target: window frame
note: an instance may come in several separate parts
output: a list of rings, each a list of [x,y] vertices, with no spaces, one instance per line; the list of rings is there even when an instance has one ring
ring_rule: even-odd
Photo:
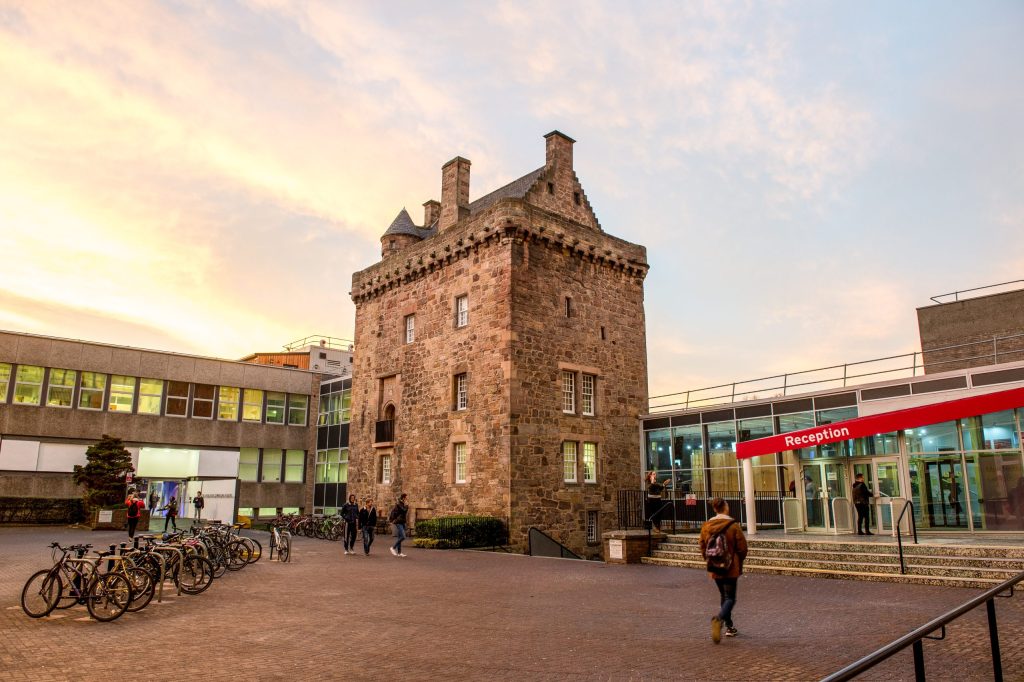
[[[125,375],[117,375],[111,374],[109,382],[109,390],[107,393],[107,411],[116,413],[127,414],[134,414],[136,405],[136,393],[138,385],[138,381],[137,377]],[[126,410],[119,409],[115,402],[115,398],[120,398],[130,395],[130,407]],[[130,385],[131,389],[130,394],[123,388]],[[118,378],[131,381],[122,381],[119,385],[117,381]],[[115,390],[116,385],[121,386],[122,390]]]
[[[307,422],[309,406],[309,396],[302,394],[288,394],[286,405],[286,423],[290,426],[306,426]],[[297,421],[293,419],[293,414],[297,414],[301,410],[301,421]],[[299,408],[293,404],[293,400],[301,400],[303,404]]]
[[[8,395],[10,391],[10,387],[12,382],[13,370],[13,365],[10,363],[0,363],[0,404],[6,404],[8,401]]]
[[[259,482],[276,483],[283,483],[284,449],[280,448],[260,448]],[[268,462],[267,457],[268,453],[276,453],[278,457],[276,479],[266,477]]]
[[[139,414],[153,416],[162,416],[165,390],[165,381],[161,379],[145,378],[140,377],[138,381],[138,396],[136,408],[136,413]],[[143,410],[143,404],[148,400],[156,397],[156,408],[154,412],[151,408]],[[150,392],[154,384],[159,384],[159,393],[147,392],[145,384],[150,381]]]
[[[26,364],[24,365],[18,364],[14,373],[14,392],[12,400],[12,404],[32,406],[41,406],[43,403],[43,388],[45,383],[46,373],[46,367]],[[35,401],[33,402],[18,399],[18,393],[19,387],[28,387],[31,392],[34,386],[35,397]],[[23,369],[39,369],[39,378],[38,382],[25,380],[20,378]]]
[[[464,411],[468,409],[468,375],[465,371],[454,375],[453,379],[454,383],[454,407],[455,411]]]
[[[453,443],[454,480],[454,484],[463,484],[467,483],[468,467],[468,444],[464,441]]]
[[[189,413],[189,405],[192,393],[192,383],[183,381],[168,380],[165,385],[164,410],[164,416],[178,418],[187,418]],[[172,393],[172,388],[178,386],[185,386],[185,394],[177,393]],[[179,401],[184,401],[180,414],[176,411],[176,407],[172,411],[172,400],[176,406]]]
[[[583,416],[596,416],[596,375],[583,373],[581,380],[581,412]],[[589,384],[589,393],[588,390],[588,382]]]
[[[45,406],[61,409],[72,409],[75,403],[75,390],[78,380],[78,371],[69,369],[57,368],[49,368],[47,377],[46,394]],[[55,388],[64,391],[69,391],[68,403],[65,405],[53,402],[52,397]],[[54,383],[54,377],[55,373],[63,373],[61,383]],[[70,385],[65,382],[70,372],[72,379]]]
[[[587,510],[585,520],[585,534],[587,544],[591,545],[598,544],[600,540],[599,521],[599,512],[596,510]]]
[[[588,484],[597,484],[597,442],[584,441],[582,449],[583,483]],[[590,460],[591,476],[588,476],[588,451],[589,449]]]
[[[217,395],[217,402],[216,417],[218,421],[236,422],[240,421],[241,411],[242,390],[240,387],[228,386],[218,386]],[[233,416],[225,416],[225,407],[233,412]],[[235,392],[234,399],[225,396],[227,392],[230,395],[231,390]]]
[[[241,421],[252,423],[263,423],[263,418],[265,398],[265,391],[258,389],[245,388],[242,392],[241,413]],[[252,418],[246,417],[247,408],[255,408],[256,417]],[[254,397],[258,398],[258,402],[252,402],[247,399],[254,393]]]
[[[267,424],[280,425],[285,425],[287,422],[287,403],[288,393],[277,391],[265,391],[264,412],[264,417],[263,422]],[[276,402],[277,398],[271,398],[272,394],[274,396],[281,396],[281,403],[280,408],[281,412],[280,421],[272,421],[270,415],[272,409],[276,409],[276,404],[273,408],[270,401],[274,400]]]
[[[455,297],[455,328],[463,328],[468,326],[468,312],[469,308],[468,303],[468,294],[463,294]]]
[[[562,409],[562,413],[576,415],[576,373],[569,370],[562,370],[561,375]]]
[[[579,472],[578,441],[567,440],[562,442],[562,467],[563,483],[575,484],[579,484]],[[566,476],[570,470],[568,455],[571,454],[571,461],[572,479]],[[566,446],[571,446],[571,452],[567,452],[570,448]]]
[[[404,320],[405,330],[405,344],[410,344],[415,342],[415,314],[413,313],[405,316]]]
[[[100,372],[83,371],[79,373],[79,390],[77,404],[77,409],[89,411],[104,411],[106,403],[106,392],[109,381],[109,375]],[[97,393],[99,398],[97,407],[87,406],[83,402],[87,396],[95,396]],[[87,376],[93,380],[90,386],[85,386],[85,380]],[[102,378],[101,385],[98,389],[95,385],[97,378]]]
[[[306,451],[297,449],[284,449],[284,474],[281,482],[286,483],[305,483],[305,473]],[[290,472],[294,472],[297,468],[298,472],[298,480],[293,480],[290,476]],[[293,461],[293,456],[297,457],[297,463]]]
[[[248,482],[259,482],[260,478],[260,448],[241,447],[239,451],[240,456],[238,477],[239,481]],[[243,458],[246,451],[255,451],[255,461],[247,461]],[[253,473],[251,478],[247,475],[243,477],[243,467],[253,467]]]
[[[212,384],[197,384],[192,384],[192,397],[191,406],[189,412],[191,418],[209,420],[214,420],[216,413],[217,386]],[[209,406],[209,415],[205,415],[197,414],[196,406]],[[200,397],[200,388],[205,392],[208,387],[210,389],[209,393],[210,397]]]
[[[392,458],[391,454],[382,454],[380,457],[380,480],[381,484],[390,484],[392,481]]]

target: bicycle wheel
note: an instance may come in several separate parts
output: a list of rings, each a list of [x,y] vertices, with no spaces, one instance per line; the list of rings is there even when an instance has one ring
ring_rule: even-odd
[[[254,538],[247,537],[241,537],[241,540],[249,545],[250,551],[250,556],[249,563],[255,563],[261,558],[262,552],[262,546],[260,542]]]
[[[280,542],[278,549],[278,560],[281,562],[286,562],[290,561],[290,552],[291,540],[290,536],[282,536]]]
[[[250,553],[249,548],[245,543],[240,540],[236,540],[231,542],[228,548],[228,569],[234,571],[244,568],[249,563]]]
[[[131,603],[133,597],[131,584],[127,578],[119,574],[108,574],[104,576],[95,576],[89,586],[86,604],[90,615],[96,620],[102,622],[112,621],[120,617],[127,609]]]
[[[62,572],[60,576],[61,588],[61,592],[55,607],[57,609],[66,609],[76,605],[85,603],[85,595],[89,582],[89,575],[83,574],[80,570],[76,569],[73,578],[69,580],[69,576]]]
[[[156,581],[152,576],[149,571],[136,567],[127,569],[127,576],[131,584],[133,597],[127,610],[133,612],[139,611],[146,607],[152,599],[155,593]]]
[[[26,583],[21,594],[21,605],[25,613],[32,618],[38,618],[46,616],[53,610],[60,599],[62,588],[59,578],[50,574],[50,570],[40,570],[31,576]]]
[[[191,595],[198,594],[206,590],[212,584],[214,571],[211,563],[208,559],[197,556],[190,556],[185,559],[179,574],[181,591]]]

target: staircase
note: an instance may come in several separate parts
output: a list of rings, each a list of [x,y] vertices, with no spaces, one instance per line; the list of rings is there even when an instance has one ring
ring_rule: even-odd
[[[901,575],[897,542],[861,542],[826,539],[748,538],[749,550],[743,572],[856,580],[978,588],[990,588],[1024,570],[1024,543],[1001,545],[904,544],[904,561],[907,573]],[[642,563],[706,570],[706,565],[699,552],[697,534],[668,535]]]

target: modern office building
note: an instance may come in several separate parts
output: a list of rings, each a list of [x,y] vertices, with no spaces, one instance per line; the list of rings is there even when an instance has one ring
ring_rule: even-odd
[[[351,417],[351,392],[352,378],[327,378],[320,384],[319,411],[316,429],[316,449],[312,506],[312,511],[319,514],[334,515],[346,501],[349,464],[349,432]]]
[[[458,156],[442,167],[441,201],[426,201],[423,225],[415,225],[404,208],[381,237],[382,261],[354,274],[351,295],[356,306],[355,349],[348,484],[360,497],[373,496],[385,507],[402,491],[409,494],[414,519],[471,512],[507,520],[513,546],[525,548],[529,530],[535,527],[582,554],[598,554],[601,528],[614,524],[615,492],[635,480],[635,422],[647,404],[647,378],[643,286],[648,267],[644,248],[604,233],[573,168],[573,140],[557,131],[547,135],[545,165],[502,187],[470,202],[470,162]]]
[[[283,351],[254,353],[241,358],[240,362],[277,366],[295,369],[309,370],[326,376],[351,377],[353,346],[351,341],[322,335],[315,335],[306,337],[285,345]]]
[[[82,494],[70,477],[75,464],[85,464],[85,449],[105,434],[121,438],[132,453],[135,470],[133,485],[159,501],[161,506],[176,496],[183,516],[192,513],[188,503],[198,489],[204,491],[207,518],[233,519],[236,512],[269,515],[281,509],[309,508],[313,490],[312,472],[316,450],[316,431],[309,414],[318,414],[320,387],[320,373],[234,361],[10,332],[0,332],[0,497],[76,498]]]
[[[926,375],[922,375],[917,353],[907,357],[908,365],[894,365],[892,358],[844,367],[830,379],[816,370],[771,379],[775,382],[753,393],[750,381],[711,393],[687,392],[683,405],[668,405],[642,418],[642,467],[672,480],[674,498],[697,500],[720,496],[744,501],[743,518],[764,525],[838,532],[851,530],[850,490],[855,474],[863,474],[875,495],[872,517],[877,532],[887,532],[910,500],[918,528],[935,531],[1024,531],[1024,431],[1024,359],[1012,344],[993,345],[1024,337],[1024,290],[918,309]],[[988,351],[963,353],[968,344],[981,340]],[[810,380],[821,382],[795,393],[788,386]],[[876,376],[900,376],[875,382]],[[672,514],[686,509],[677,505]]]

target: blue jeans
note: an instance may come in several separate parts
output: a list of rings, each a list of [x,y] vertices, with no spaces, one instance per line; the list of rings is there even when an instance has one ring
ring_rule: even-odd
[[[361,529],[364,549],[364,553],[368,555],[370,551],[370,548],[373,542],[375,533],[375,528],[370,526],[365,526]]]
[[[715,582],[720,594],[720,598],[721,608],[717,618],[724,622],[726,627],[733,627],[733,623],[731,617],[731,613],[736,602],[737,586],[737,578],[716,578]]]
[[[396,542],[391,546],[399,553],[401,553],[402,547],[401,548],[402,542],[406,537],[406,532],[404,524],[394,524],[395,534],[397,538]]]

